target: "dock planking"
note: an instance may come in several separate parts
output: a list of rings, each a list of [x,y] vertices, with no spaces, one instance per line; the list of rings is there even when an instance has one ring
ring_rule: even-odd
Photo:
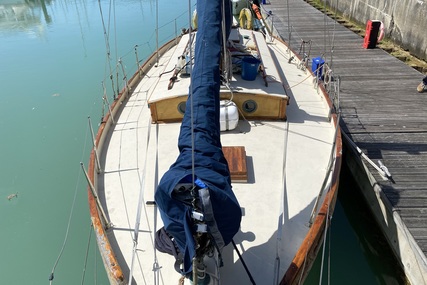
[[[332,19],[302,0],[291,0],[287,1],[271,0],[263,8],[272,13],[274,27],[283,39],[290,44],[291,48],[298,52],[302,41],[312,41],[310,58],[322,56],[331,67],[335,75],[340,77],[340,103],[342,128],[368,157],[376,163],[380,160],[386,165],[396,183],[385,181],[374,168],[369,169],[388,200],[393,212],[398,213],[426,257],[427,253],[427,93],[421,94],[416,91],[416,87],[423,78],[422,74],[379,48],[371,49],[363,49],[363,38],[344,26],[340,25]]]

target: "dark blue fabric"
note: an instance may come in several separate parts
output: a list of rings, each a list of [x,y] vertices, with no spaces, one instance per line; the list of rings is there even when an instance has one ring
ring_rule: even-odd
[[[192,270],[191,261],[195,253],[195,242],[193,236],[195,231],[191,217],[191,207],[173,198],[172,192],[176,184],[192,177],[192,155],[191,122],[193,122],[194,138],[194,150],[195,176],[203,182],[209,189],[215,220],[226,245],[230,242],[239,229],[241,218],[241,209],[231,187],[229,167],[223,154],[220,140],[219,103],[220,77],[220,60],[222,36],[221,28],[222,10],[222,0],[199,0],[197,4],[198,28],[196,40],[194,68],[192,72],[192,82],[178,141],[178,146],[180,153],[176,161],[164,175],[161,180],[155,194],[155,199],[160,211],[166,231],[174,237],[180,249],[184,254],[184,273],[188,274]],[[231,6],[229,0],[225,0],[225,14],[228,38],[231,22]],[[193,106],[193,118],[191,118],[191,95]]]

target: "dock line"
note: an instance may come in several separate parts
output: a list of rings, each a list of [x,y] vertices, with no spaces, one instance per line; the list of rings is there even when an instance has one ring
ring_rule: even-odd
[[[372,166],[378,171],[380,175],[384,177],[388,180],[394,184],[395,184],[395,182],[387,168],[379,159],[379,167],[364,153],[362,151],[350,138],[345,132],[342,132],[342,133],[346,139],[357,152],[363,158]]]

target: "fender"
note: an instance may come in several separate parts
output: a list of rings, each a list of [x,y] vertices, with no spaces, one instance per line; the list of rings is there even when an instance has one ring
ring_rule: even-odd
[[[240,12],[239,16],[240,26],[242,28],[249,29],[247,30],[252,30],[252,15],[251,11],[247,8],[243,8]]]

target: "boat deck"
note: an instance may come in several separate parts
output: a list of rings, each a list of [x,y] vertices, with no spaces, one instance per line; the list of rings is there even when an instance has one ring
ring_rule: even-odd
[[[359,147],[365,153],[377,164],[379,159],[386,165],[396,183],[383,180],[376,170],[365,162],[371,180],[366,182],[372,186],[370,191],[380,198],[385,208],[381,210],[379,206],[372,206],[379,209],[375,214],[382,220],[381,224],[398,256],[404,264],[408,275],[419,269],[417,285],[427,283],[426,259],[427,247],[427,94],[417,94],[416,87],[424,75],[379,48],[367,49],[362,48],[363,38],[333,20],[302,0],[292,0],[286,1],[270,0],[268,5],[264,5],[265,10],[270,10],[273,14],[274,27],[285,40],[289,39],[287,2],[289,3],[290,21],[293,30],[291,36],[291,47],[298,49],[302,40],[312,40],[311,58],[325,54],[326,62],[330,62],[332,42],[334,46],[332,65],[334,73],[341,78],[340,104],[342,113],[343,129]],[[357,177],[362,184],[364,174]]]
[[[281,279],[287,269],[310,228],[308,226],[311,212],[328,172],[328,165],[333,149],[336,130],[330,116],[330,108],[323,95],[314,88],[311,75],[288,63],[289,53],[284,45],[274,42],[268,44],[272,57],[263,62],[273,61],[278,65],[275,83],[280,82],[282,97],[291,99],[287,109],[287,120],[240,120],[237,129],[221,133],[222,146],[244,146],[246,154],[247,182],[232,183],[233,189],[242,208],[243,216],[240,230],[234,239],[257,284],[271,284],[275,278]],[[123,109],[106,147],[107,151],[100,156],[104,172],[98,176],[99,194],[113,226],[107,232],[120,264],[126,264],[122,270],[128,276],[133,250],[133,232],[135,227],[139,199],[142,192],[142,210],[137,251],[134,261],[133,274],[137,284],[177,284],[180,276],[173,268],[174,257],[154,250],[154,232],[162,226],[160,215],[154,204],[154,192],[161,177],[178,156],[177,142],[180,122],[151,124],[149,102],[155,97],[149,95],[153,87],[159,83],[158,76],[170,66],[169,59],[174,60],[174,50],[170,50],[157,67],[153,68],[137,87]],[[221,284],[249,284],[249,280],[242,264],[232,246],[228,245],[222,253],[225,266],[220,269]],[[265,89],[264,82],[259,74],[257,79],[249,83]],[[277,276],[274,274],[278,259],[280,264]],[[167,85],[168,81],[163,80],[161,84]],[[215,277],[219,273],[211,270]],[[328,179],[326,185],[332,182]]]

